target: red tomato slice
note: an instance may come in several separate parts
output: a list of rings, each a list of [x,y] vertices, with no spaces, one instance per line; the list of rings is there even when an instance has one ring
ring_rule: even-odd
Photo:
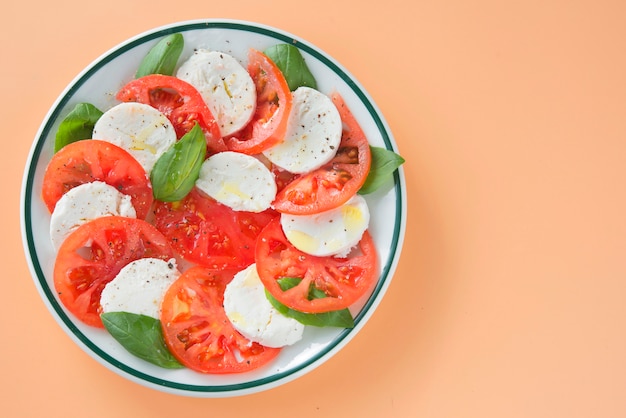
[[[145,171],[138,161],[127,151],[109,142],[91,139],[70,143],[54,154],[48,165],[43,179],[42,190],[42,199],[51,213],[57,202],[63,194],[78,185],[95,181],[102,181],[114,187],[121,192],[130,196],[138,218],[144,219],[147,215],[153,202],[153,196],[152,187]]]
[[[292,105],[292,96],[287,83],[282,73],[272,60],[258,50],[250,49],[248,57],[249,61],[248,70],[256,86],[257,94],[257,103],[255,113],[252,119],[243,130],[232,136],[225,138],[225,143],[230,150],[250,154],[257,154],[283,140],[287,127],[288,118]]]
[[[278,301],[295,310],[310,313],[318,313],[347,308],[357,301],[371,289],[377,280],[377,258],[375,246],[369,232],[365,232],[358,246],[358,250],[354,250],[347,258],[325,257],[317,257],[302,252],[289,243],[284,234],[278,218],[269,224],[261,233],[257,241],[256,252],[256,266],[261,280],[266,288]],[[277,283],[280,278],[298,278],[302,279],[298,285],[284,292]],[[325,292],[326,298],[308,299],[311,285]]]
[[[227,149],[221,137],[219,126],[200,94],[191,84],[172,76],[157,74],[152,74],[133,80],[124,86],[117,94],[117,100],[128,102],[137,102],[150,105],[165,114],[172,123],[179,138],[192,129],[197,121],[206,136],[209,155]]]
[[[100,301],[101,292],[107,283],[111,281],[124,266],[137,259],[152,257],[168,260],[174,257],[174,253],[163,235],[147,222],[139,219],[114,216],[105,216],[84,224],[68,236],[61,246],[57,255],[53,274],[55,288],[64,306],[87,325],[103,327],[100,317],[101,310]]]
[[[165,295],[162,304],[161,322],[166,343],[173,355],[183,364],[189,368],[198,372],[220,374],[245,372],[261,367],[276,357],[281,350],[262,346],[245,338],[234,329],[223,308],[224,289],[238,270],[219,270],[196,266],[186,271],[170,286]]]
[[[254,250],[257,236],[270,220],[278,216],[275,212],[270,210],[258,213],[235,211],[205,195],[195,187],[182,201],[170,203],[157,201],[155,205],[155,225],[170,241],[172,246],[185,260],[213,268],[245,268],[254,262]]]
[[[270,170],[274,175],[275,180],[277,188],[277,194],[281,191],[296,178],[300,176],[297,174],[291,173],[275,165],[271,165]]]
[[[277,193],[276,199],[273,205],[278,212],[298,215],[313,214],[336,208],[351,198],[361,187],[365,181],[369,172],[371,163],[371,153],[367,139],[363,131],[342,98],[338,93],[334,93],[331,97],[339,111],[344,127],[340,144],[336,156],[328,163],[320,168],[297,178]]]
[[[258,154],[254,157],[258,159],[272,172],[277,188],[277,192],[279,192],[296,178],[300,175],[293,173],[289,172],[274,164],[263,154]]]

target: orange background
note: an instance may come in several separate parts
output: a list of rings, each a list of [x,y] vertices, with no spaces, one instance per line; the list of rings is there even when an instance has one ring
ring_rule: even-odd
[[[0,378],[3,384],[0,415],[10,417],[172,417],[177,416],[334,417],[626,417],[626,3],[619,0],[439,1],[386,0],[374,3],[330,0],[261,2],[248,0],[175,2],[119,0],[96,2],[60,0],[35,3],[15,0],[4,5],[0,20],[2,44],[1,159],[3,200],[1,221],[3,274],[0,280]],[[275,26],[296,34],[329,53],[353,73],[384,112],[405,159],[409,214],[405,247],[396,273],[383,303],[360,334],[326,364],[285,386],[241,398],[195,399],[163,394],[124,380],[83,353],[58,327],[41,301],[30,276],[20,241],[19,200],[22,174],[33,138],[50,105],[83,67],[122,40],[159,25],[182,20],[212,17],[245,19]]]

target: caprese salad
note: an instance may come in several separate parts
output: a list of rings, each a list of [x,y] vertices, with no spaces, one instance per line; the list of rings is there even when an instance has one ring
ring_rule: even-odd
[[[79,103],[60,124],[55,140],[55,150],[43,177],[42,198],[50,212],[50,238],[57,252],[53,275],[55,289],[64,307],[86,325],[104,328],[132,354],[165,368],[186,367],[202,373],[242,373],[264,365],[279,355],[281,348],[299,342],[306,326],[353,327],[351,307],[371,290],[378,279],[377,251],[368,230],[370,213],[363,195],[376,189],[405,160],[392,151],[372,146],[339,93],[322,93],[296,46],[280,43],[262,52],[251,48],[245,63],[222,51],[197,49],[183,63],[179,62],[184,43],[182,33],[164,37],[146,55],[132,80],[127,80],[116,94],[117,104],[101,110],[89,103]]]

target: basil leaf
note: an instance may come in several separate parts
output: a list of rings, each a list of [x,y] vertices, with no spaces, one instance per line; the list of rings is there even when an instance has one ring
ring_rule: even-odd
[[[176,66],[184,46],[184,39],[181,33],[175,33],[165,37],[152,47],[148,53],[141,62],[135,75],[135,79],[146,75],[153,74],[173,75]]]
[[[101,318],[105,327],[112,337],[116,340],[128,351],[132,354],[140,358],[158,366],[169,369],[184,368],[169,351],[165,343],[160,321],[149,316],[125,312],[110,312],[101,314]]]
[[[290,289],[296,286],[300,283],[302,279],[297,277],[285,277],[278,279],[277,282],[282,291],[285,291]]]
[[[96,122],[102,116],[103,112],[90,103],[78,103],[70,112],[61,123],[56,134],[55,141],[54,152],[58,151],[66,145],[84,139],[90,139]]]
[[[266,49],[263,53],[267,56],[274,62],[281,71],[286,80],[291,91],[293,91],[301,86],[306,86],[315,89],[317,88],[316,80],[307,65],[298,48],[290,44],[277,44]]]
[[[370,146],[372,160],[370,170],[365,182],[359,191],[359,194],[368,194],[373,192],[376,190],[391,177],[394,171],[405,162],[404,158],[392,151],[388,150],[385,148]]]
[[[156,199],[169,202],[178,201],[184,198],[194,186],[199,175],[200,169],[206,155],[206,139],[197,122],[192,130],[187,133],[169,149],[157,160],[151,172],[150,177],[153,189],[153,194]]]
[[[277,300],[266,290],[265,292],[268,300],[277,311],[287,317],[292,318],[305,325],[320,327],[329,327],[354,328],[354,321],[349,310],[345,309],[314,314],[301,312],[288,307]],[[277,280],[282,290],[286,290],[297,285],[302,280],[299,278],[292,278],[288,277]],[[310,299],[327,297],[324,292],[312,286],[309,295]]]

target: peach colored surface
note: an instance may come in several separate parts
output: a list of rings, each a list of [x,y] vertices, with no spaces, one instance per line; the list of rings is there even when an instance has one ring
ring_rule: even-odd
[[[182,2],[110,0],[99,2],[60,0],[52,2],[8,2],[1,15],[3,101],[0,113],[2,136],[2,277],[0,281],[0,375],[3,400],[0,415],[8,417],[284,417],[626,417],[626,27],[626,3],[615,0],[538,1],[386,0],[364,7],[361,2],[321,0],[313,2],[236,0],[220,2],[189,0]],[[159,25],[182,20],[212,17],[238,18],[272,25],[296,34],[326,51],[349,69],[366,88],[386,116],[406,162],[409,215],[405,249],[386,297],[366,327],[345,349],[321,367],[285,386],[243,398],[193,399],[162,394],[122,379],[83,353],[58,327],[41,301],[30,276],[21,245],[19,213],[21,178],[31,143],[46,112],[64,88],[84,66],[124,39]]]

